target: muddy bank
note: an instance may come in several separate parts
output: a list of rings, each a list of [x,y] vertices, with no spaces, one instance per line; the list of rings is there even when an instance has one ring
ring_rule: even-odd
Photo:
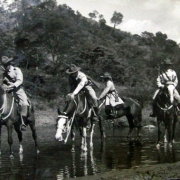
[[[176,162],[178,163],[168,164],[162,164],[150,166],[143,167],[136,167],[131,169],[117,170],[101,174],[98,174],[91,176],[78,177],[78,180],[180,180],[180,162]],[[69,180],[75,179],[73,178],[66,178]]]

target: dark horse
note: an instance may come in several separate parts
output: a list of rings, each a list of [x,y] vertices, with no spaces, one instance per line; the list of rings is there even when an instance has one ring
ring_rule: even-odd
[[[57,119],[57,129],[56,133],[55,138],[59,141],[66,143],[68,139],[69,134],[71,133],[72,145],[72,151],[75,151],[74,146],[75,133],[74,130],[75,126],[79,129],[81,138],[82,138],[81,143],[81,148],[83,151],[87,151],[87,143],[86,139],[87,135],[87,125],[88,121],[91,121],[91,126],[89,130],[90,134],[90,148],[94,147],[93,146],[93,135],[95,123],[92,119],[93,113],[94,113],[92,109],[88,106],[87,100],[83,92],[81,92],[77,96],[76,95],[74,100],[71,99],[69,93],[66,97],[66,109],[68,109],[69,114],[65,115],[59,109],[58,113],[59,115]],[[101,133],[101,137],[106,137],[105,136],[104,132],[102,127],[101,129],[101,121],[99,121]]]
[[[127,120],[128,120],[129,128],[128,136],[126,137],[130,138],[132,132],[135,127],[137,128],[137,138],[141,137],[140,136],[139,133],[140,133],[142,118],[142,110],[141,106],[137,100],[130,98],[125,98],[123,99],[124,103],[124,108],[118,108],[117,106],[116,113],[116,117],[113,117],[109,116],[111,112],[111,106],[105,106],[105,100],[101,103],[99,107],[101,118],[105,119],[103,120],[122,118],[120,117],[126,116]]]
[[[160,139],[161,131],[160,127],[161,123],[163,123],[165,127],[165,131],[164,140],[165,143],[169,143],[170,148],[174,139],[175,131],[176,124],[178,120],[178,116],[177,114],[175,102],[173,103],[174,104],[170,103],[170,96],[167,88],[163,88],[165,89],[161,89],[156,98],[156,111],[155,111],[157,116],[158,132],[158,139],[156,147],[159,148],[160,146]]]
[[[13,155],[12,147],[13,141],[12,134],[13,130],[13,126],[17,133],[19,141],[20,146],[19,147],[19,153],[23,153],[22,138],[22,133],[20,129],[21,123],[20,114],[19,116],[18,109],[18,105],[16,104],[14,96],[13,97],[12,93],[7,93],[5,89],[5,86],[0,86],[0,154],[1,152],[1,131],[2,125],[5,125],[7,127],[8,135],[8,141],[10,148],[10,156],[12,159]],[[35,142],[37,153],[39,153],[37,141],[37,137],[35,123],[34,109],[32,104],[30,110],[29,115],[25,120],[24,118],[24,123],[27,125],[29,125],[32,131],[32,135]]]

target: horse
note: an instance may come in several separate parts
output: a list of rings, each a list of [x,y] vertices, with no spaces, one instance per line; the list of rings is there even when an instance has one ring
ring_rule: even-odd
[[[13,141],[12,134],[13,130],[13,126],[18,136],[19,142],[19,154],[22,154],[23,152],[22,139],[22,133],[20,129],[21,125],[21,118],[19,112],[19,108],[16,102],[16,98],[14,97],[12,92],[8,92],[6,91],[6,87],[3,85],[1,85],[0,88],[0,155],[1,153],[1,131],[2,125],[5,125],[7,127],[8,137],[8,142],[10,149],[10,158],[13,158],[13,153],[12,149]],[[29,115],[22,119],[24,120],[25,125],[29,125],[31,129],[33,138],[34,140],[37,153],[39,153],[37,139],[37,135],[36,131],[35,122],[34,107],[32,103],[31,102],[31,106],[29,108]]]
[[[121,117],[126,116],[129,125],[129,129],[127,137],[129,140],[131,137],[132,132],[135,127],[137,128],[137,138],[140,138],[140,130],[142,126],[141,127],[142,117],[142,108],[138,101],[135,99],[129,97],[123,98],[122,99],[124,102],[124,107],[116,107],[116,117],[110,116],[111,110],[112,112],[112,108],[110,105],[106,106],[105,104],[105,100],[103,100],[99,106],[99,113],[102,119],[107,120],[114,120]]]
[[[66,143],[68,139],[69,134],[71,133],[72,147],[71,151],[74,152],[75,150],[74,146],[75,134],[75,130],[74,132],[75,127],[79,130],[81,138],[81,150],[85,152],[87,151],[87,139],[86,141],[87,133],[87,128],[88,122],[89,120],[91,125],[89,130],[90,138],[90,143],[89,145],[92,150],[93,146],[93,136],[95,123],[96,123],[92,118],[94,112],[92,108],[89,105],[85,96],[83,92],[81,92],[76,96],[75,97],[73,101],[71,98],[69,93],[66,97],[66,108],[64,109],[68,109],[69,114],[65,115],[58,107],[58,112],[59,116],[56,120],[57,124],[56,128],[57,128],[55,136],[55,137],[57,141]],[[106,138],[104,130],[102,126],[102,122],[100,121],[99,121],[101,136],[101,138]]]
[[[175,136],[175,132],[176,124],[178,120],[177,108],[176,107],[175,100],[172,104],[170,101],[170,96],[167,87],[163,88],[165,89],[161,89],[157,95],[155,102],[156,102],[155,109],[156,116],[157,120],[158,132],[158,140],[156,146],[158,148],[160,147],[160,143],[161,127],[161,123],[163,123],[165,128],[164,143],[168,143],[171,148],[174,141]]]

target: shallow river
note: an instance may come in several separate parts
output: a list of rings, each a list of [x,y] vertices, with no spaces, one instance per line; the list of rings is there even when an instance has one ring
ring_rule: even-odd
[[[171,163],[180,161],[180,132],[178,126],[176,133],[176,139],[177,141],[171,150],[168,148],[164,147],[162,142],[160,150],[156,149],[155,145],[157,137],[157,129],[141,129],[142,138],[141,142],[136,142],[133,140],[129,143],[126,138],[128,128],[114,128],[107,126],[106,130],[107,136],[106,142],[102,143],[100,137],[99,128],[96,126],[94,137],[94,146],[93,150],[88,150],[86,154],[80,151],[80,139],[79,134],[77,131],[75,153],[71,153],[71,143],[70,138],[67,144],[63,145],[56,141],[54,137],[55,135],[55,125],[50,126],[42,127],[37,127],[40,154],[36,155],[33,141],[31,137],[31,132],[28,127],[27,132],[23,132],[24,136],[23,144],[24,148],[23,156],[18,154],[18,141],[16,133],[13,133],[14,139],[14,143],[13,147],[14,153],[14,159],[9,159],[9,147],[7,141],[7,134],[5,126],[2,129],[2,153],[0,157],[0,179],[5,180],[38,180],[43,179],[58,180],[70,177],[75,177],[86,176],[109,171],[116,169],[120,169],[131,168],[137,166],[145,166],[163,163]]]

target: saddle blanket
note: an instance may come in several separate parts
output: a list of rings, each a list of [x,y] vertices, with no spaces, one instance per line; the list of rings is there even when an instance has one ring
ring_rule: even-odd
[[[113,107],[118,106],[116,105],[124,104],[123,100],[119,97],[118,98],[118,102],[116,99],[114,95],[112,94],[108,94],[108,96],[106,96],[106,100],[105,105],[108,106],[106,105],[111,105]]]

